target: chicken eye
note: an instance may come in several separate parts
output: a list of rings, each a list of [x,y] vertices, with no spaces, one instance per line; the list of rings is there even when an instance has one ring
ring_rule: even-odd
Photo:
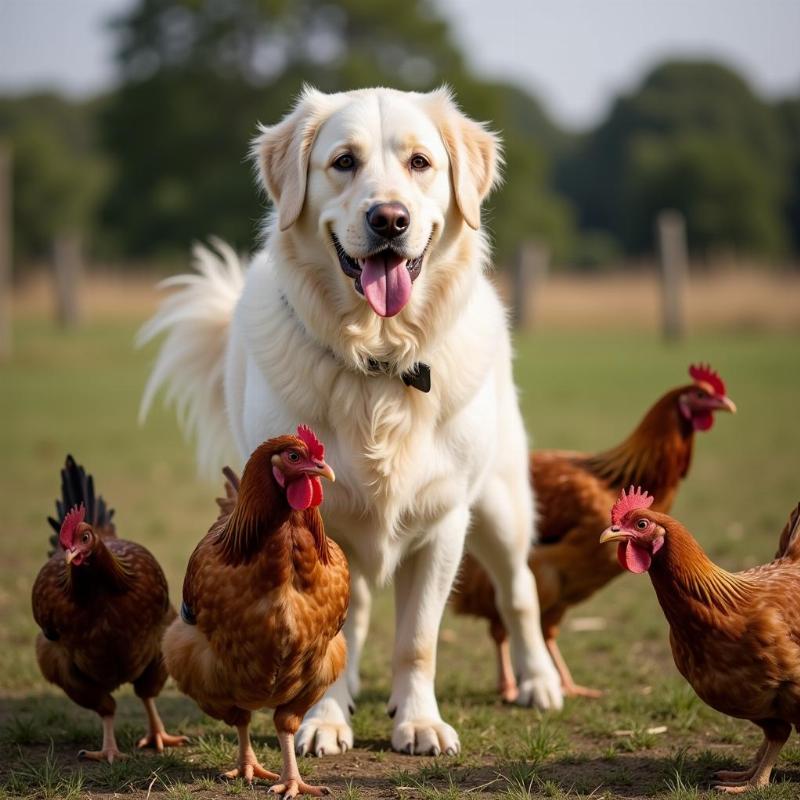
[[[420,154],[414,154],[409,162],[409,165],[412,170],[421,171],[428,169],[430,166],[429,160],[424,156]]]
[[[299,461],[300,457],[298,453],[294,451],[290,451],[287,455],[287,457],[290,462],[295,463]]]
[[[82,537],[82,542],[84,543],[88,543],[90,539],[89,533],[85,532]]]
[[[355,168],[355,160],[352,154],[348,153],[344,153],[336,158],[333,162],[332,165],[336,170],[344,172],[351,171]]]
[[[645,530],[647,528],[648,524],[647,520],[643,519],[641,519],[637,521],[636,525],[637,529],[641,530]]]

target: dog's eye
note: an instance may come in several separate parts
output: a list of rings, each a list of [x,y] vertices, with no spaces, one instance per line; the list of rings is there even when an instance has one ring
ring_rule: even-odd
[[[344,153],[336,158],[331,165],[337,170],[342,171],[350,171],[354,169],[355,165],[355,160],[351,153]]]
[[[419,171],[427,170],[430,166],[430,161],[424,156],[420,154],[414,154],[410,160],[409,165],[412,170]]]

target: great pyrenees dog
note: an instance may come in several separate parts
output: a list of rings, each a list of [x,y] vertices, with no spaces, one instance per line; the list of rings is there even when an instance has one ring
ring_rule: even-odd
[[[275,209],[266,222],[264,245],[243,272],[234,251],[222,243],[196,250],[197,273],[170,279],[174,291],[141,333],[144,341],[166,334],[144,396],[143,412],[162,386],[197,439],[200,465],[215,469],[231,456],[241,465],[261,441],[306,423],[320,436],[337,476],[322,507],[327,532],[346,550],[352,575],[352,601],[345,631],[350,656],[346,673],[308,714],[296,738],[298,753],[336,754],[354,746],[351,719],[359,683],[359,660],[367,633],[372,588],[393,580],[397,607],[390,714],[393,719],[392,746],[397,751],[419,754],[458,753],[458,733],[441,717],[434,688],[438,629],[465,545],[486,567],[496,588],[498,605],[509,633],[521,704],[556,710],[563,705],[559,681],[542,639],[535,582],[526,562],[533,528],[533,503],[528,478],[528,444],[512,376],[512,357],[505,312],[486,274],[490,252],[481,221],[481,204],[498,180],[499,146],[495,135],[460,112],[447,89],[415,94],[380,88],[332,94],[306,89],[283,121],[261,129],[251,152]]]

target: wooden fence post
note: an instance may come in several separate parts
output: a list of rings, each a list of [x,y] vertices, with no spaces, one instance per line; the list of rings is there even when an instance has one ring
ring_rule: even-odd
[[[12,284],[12,157],[10,145],[0,140],[0,360],[8,360],[12,352],[12,301],[11,296]]]
[[[64,327],[73,327],[80,321],[80,301],[83,270],[82,243],[80,235],[73,233],[63,233],[56,236],[54,243],[53,257],[54,261],[54,285],[56,297],[56,309],[58,322]]]
[[[512,323],[515,329],[525,329],[531,325],[534,318],[539,295],[547,276],[549,260],[549,252],[545,244],[537,241],[530,240],[522,242],[518,248],[512,267],[512,284],[511,313]]]
[[[683,338],[686,329],[684,301],[689,270],[688,251],[685,220],[680,211],[664,210],[659,213],[656,221],[658,250],[661,272],[663,334],[666,339],[674,341]]]

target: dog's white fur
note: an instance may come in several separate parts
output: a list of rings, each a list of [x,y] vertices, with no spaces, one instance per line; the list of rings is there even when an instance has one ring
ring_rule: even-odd
[[[262,179],[277,208],[267,223],[265,246],[254,258],[243,279],[233,252],[219,244],[219,259],[206,249],[197,252],[199,274],[172,280],[179,288],[143,331],[143,340],[167,332],[145,395],[145,407],[164,383],[199,440],[199,459],[207,468],[220,466],[227,433],[235,444],[241,463],[260,442],[305,422],[317,432],[338,475],[322,506],[327,532],[346,549],[353,577],[353,597],[345,630],[350,653],[347,673],[308,714],[297,738],[298,752],[336,753],[352,746],[351,707],[358,688],[358,665],[369,619],[370,587],[393,578],[396,595],[396,631],[390,711],[394,714],[392,744],[396,750],[419,753],[459,751],[458,734],[440,717],[434,687],[438,627],[469,529],[468,547],[489,569],[509,632],[522,703],[557,709],[562,703],[559,681],[541,637],[536,590],[526,560],[534,520],[528,477],[528,446],[512,378],[510,345],[504,311],[484,272],[489,251],[480,223],[480,204],[497,180],[498,144],[493,134],[460,113],[446,90],[423,94],[377,89],[327,95],[308,89],[280,124],[263,128],[253,148]],[[350,256],[367,256],[365,212],[376,201],[400,201],[410,210],[411,223],[405,245],[410,258],[427,252],[408,305],[393,318],[378,317],[342,271],[330,236],[333,231]],[[432,389],[428,395],[405,386],[398,375],[419,360],[432,365]],[[353,153],[358,169],[345,173],[331,166],[341,152]],[[370,357],[389,364],[391,374],[376,375],[367,369]],[[430,169],[409,169],[409,159],[418,152],[430,161]]]

